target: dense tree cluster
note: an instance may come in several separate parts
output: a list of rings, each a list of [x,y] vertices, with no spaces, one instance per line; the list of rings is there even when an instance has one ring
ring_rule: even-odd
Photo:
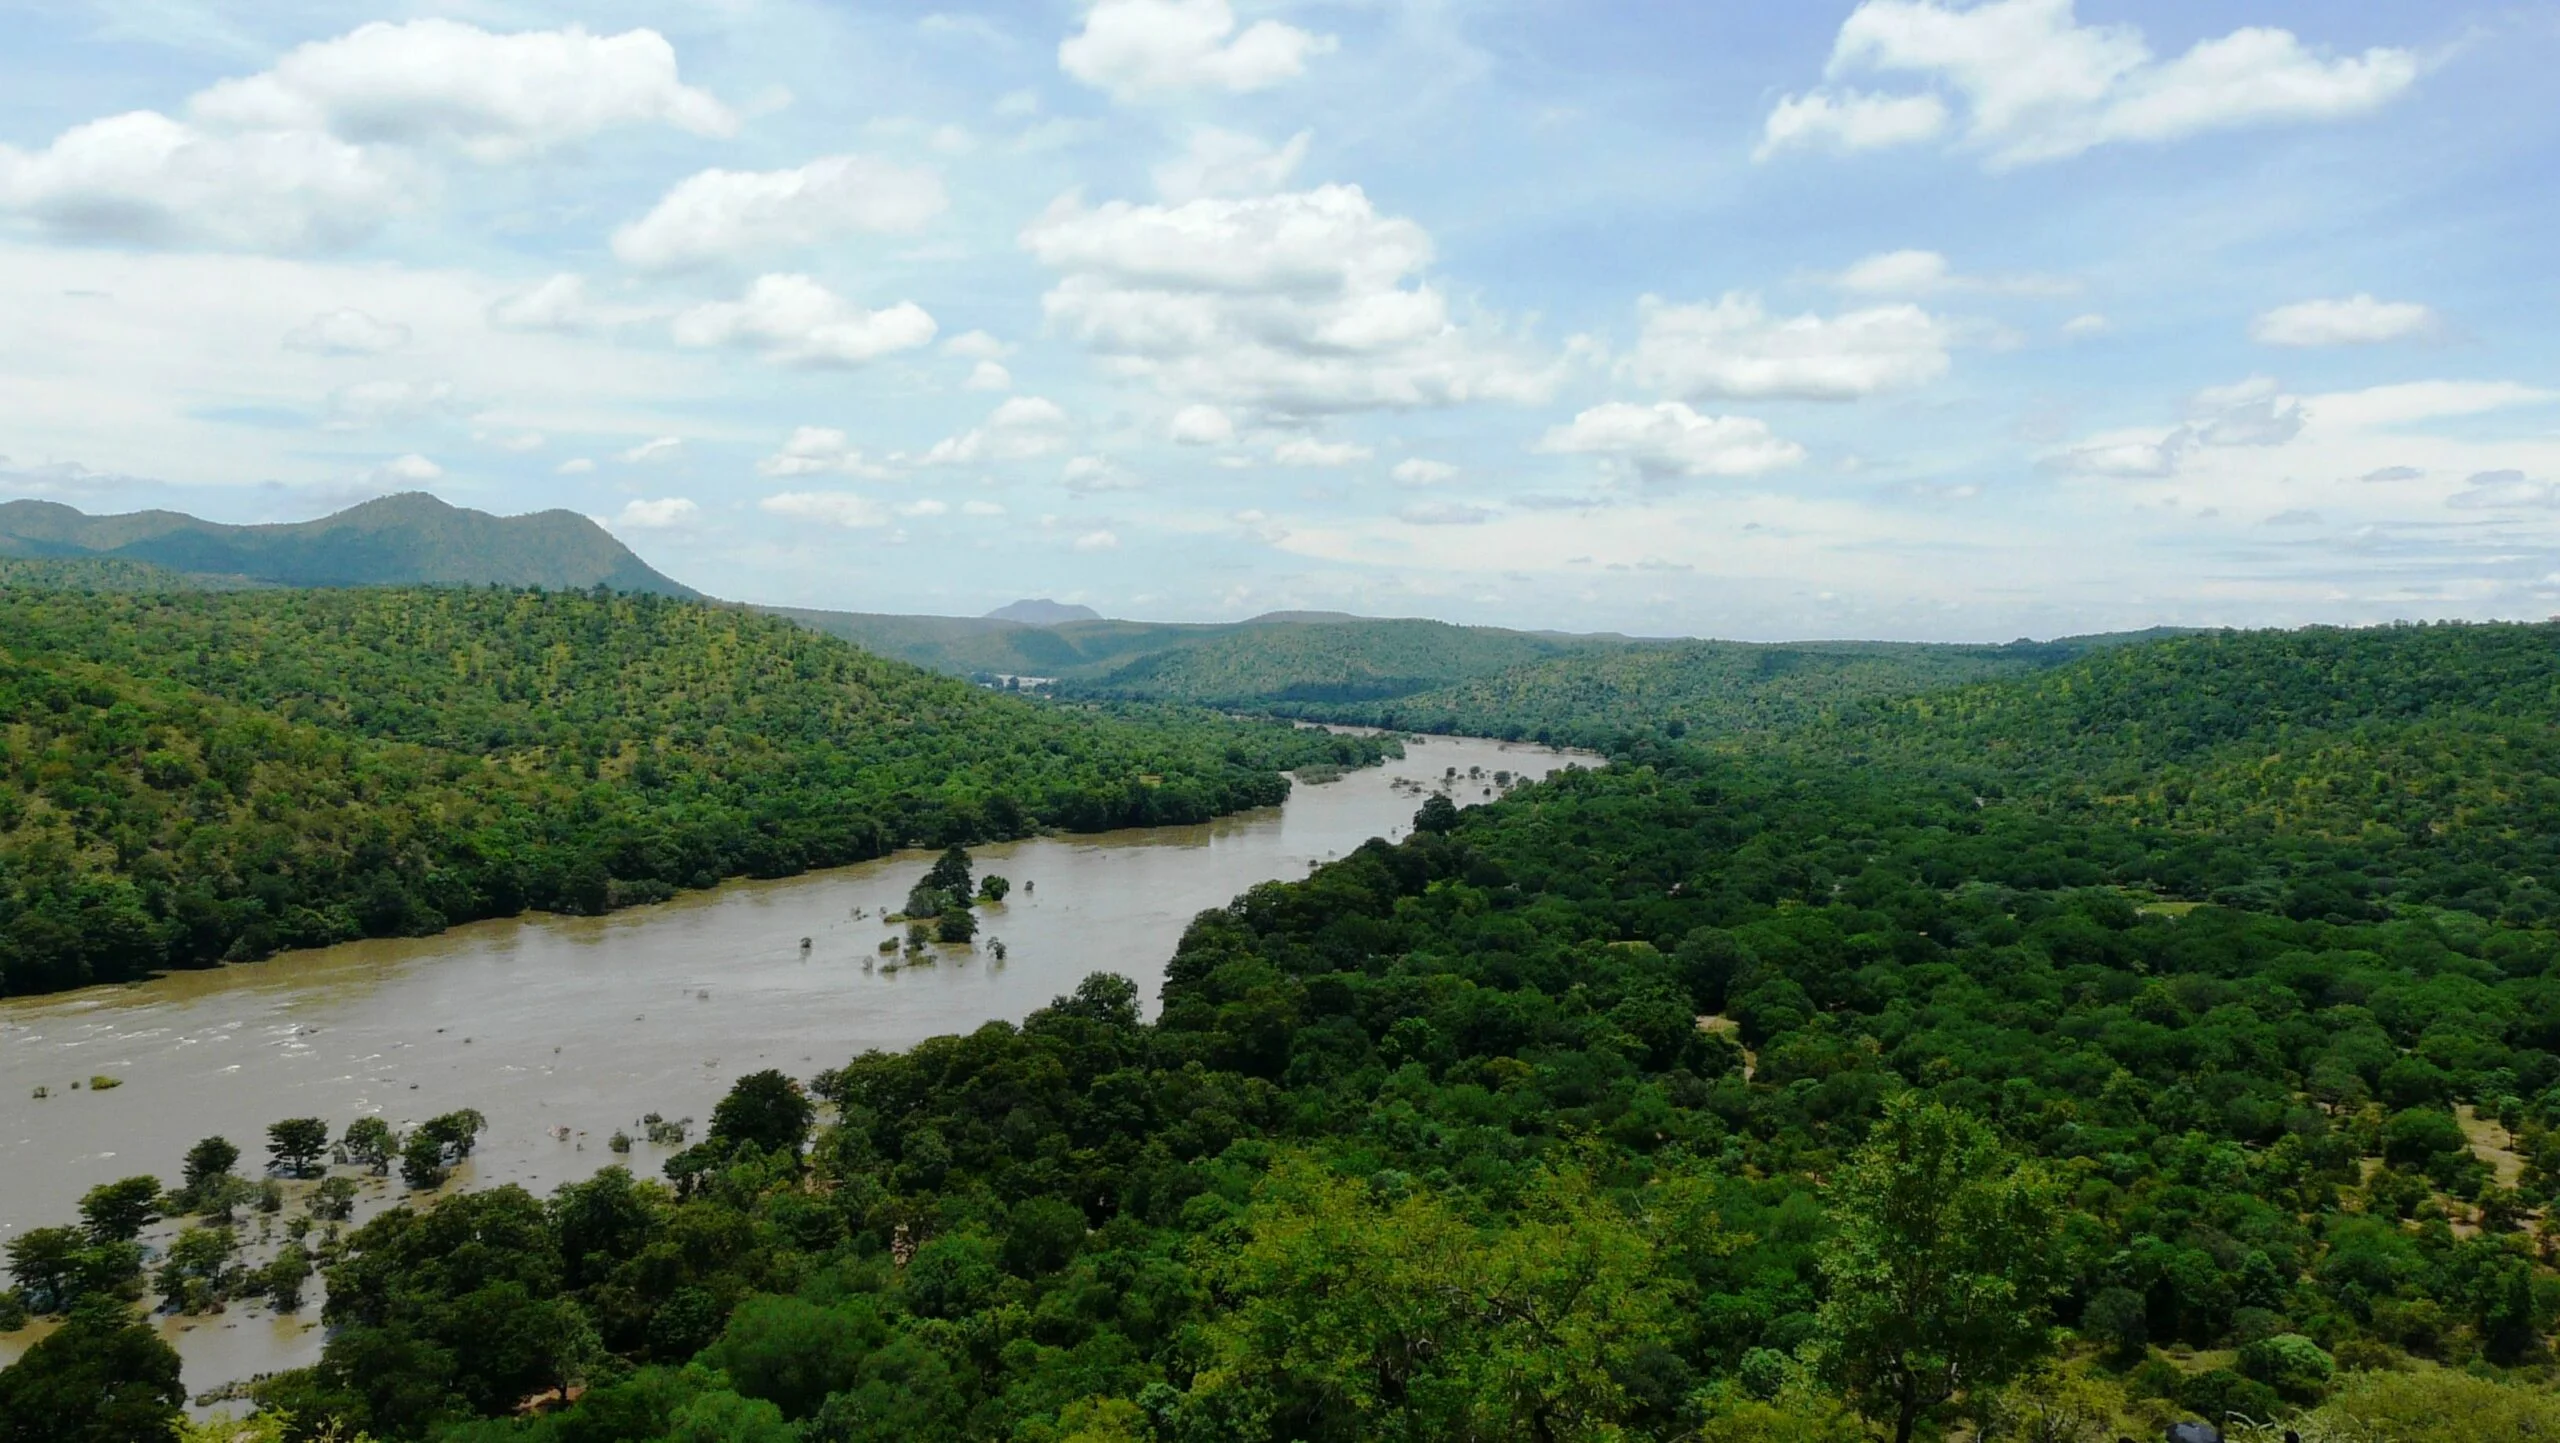
[[[1199,820],[1283,799],[1292,766],[1373,761],[1390,744],[1178,711],[1099,712],[1006,699],[742,610],[648,596],[479,589],[113,593],[0,587],[0,994],[46,991],[365,936],[426,933],[455,922],[527,909],[593,913],[738,875],[775,876],[863,859],[902,845]]]
[[[2542,789],[2512,748],[2560,719],[2560,659],[2537,628],[2182,639],[2084,660],[2021,684],[1906,703],[1743,754],[1636,736],[1605,769],[1570,772],[1428,824],[1197,917],[1171,960],[1154,1022],[1128,980],[1101,974],[1024,1020],[853,1059],[802,1084],[774,1072],[743,1079],[661,1184],[613,1170],[540,1199],[510,1187],[390,1211],[348,1235],[330,1269],[324,1360],[261,1390],[305,1432],[332,1420],[389,1438],[576,1443],[702,1439],[1213,1443],[1295,1440],[1856,1440],[1942,1434],[2099,1441],[2187,1416],[2295,1419],[2309,1437],[2523,1441],[2560,1429],[2552,1350],[2560,1293],[2560,936],[2510,861],[2539,856]],[[2247,789],[2307,756],[2342,780],[2424,734],[2466,760],[2439,786],[2393,789],[2394,821],[2354,830],[2318,788]]]

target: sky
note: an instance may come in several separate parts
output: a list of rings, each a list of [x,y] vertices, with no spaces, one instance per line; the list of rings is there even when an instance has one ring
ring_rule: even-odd
[[[2002,640],[2165,625],[2269,625],[2560,614],[2559,4],[2038,0],[1598,4],[1577,0],[1060,0],[1056,3],[347,3],[21,0],[0,11],[0,492],[108,511],[164,506],[228,522],[299,520],[407,489],[506,515],[561,506],[594,517],[665,573],[727,599],[867,611],[972,614],[1031,595],[1143,619],[1216,621],[1293,608],[1642,635]]]

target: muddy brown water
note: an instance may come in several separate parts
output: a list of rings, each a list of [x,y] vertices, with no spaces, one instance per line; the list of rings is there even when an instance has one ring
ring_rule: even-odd
[[[519,1182],[540,1193],[619,1161],[652,1176],[668,1151],[642,1143],[617,1160],[605,1140],[647,1112],[702,1119],[736,1076],[770,1066],[803,1077],[860,1053],[1022,1017],[1101,969],[1136,978],[1152,1010],[1163,967],[1189,919],[1262,881],[1294,877],[1374,836],[1404,836],[1423,797],[1455,766],[1461,805],[1486,800],[1470,768],[1538,778],[1577,759],[1546,748],[1435,736],[1383,766],[1295,789],[1286,804],[1195,826],[1041,838],[976,849],[978,869],[1013,881],[1008,902],[983,909],[978,947],[936,949],[933,962],[887,970],[878,943],[900,933],[883,922],[932,858],[920,851],[774,882],[741,882],[596,919],[540,915],[471,924],[430,938],[362,941],[135,985],[0,1002],[0,1243],[28,1228],[75,1221],[77,1198],[96,1183],[147,1172],[172,1183],[190,1143],[220,1133],[260,1159],[266,1124],[282,1118],[383,1116],[399,1128],[454,1108],[477,1108],[491,1125],[454,1187]],[[293,1318],[238,1305],[216,1317],[163,1320],[193,1390],[315,1359],[321,1342],[317,1279],[311,1302]],[[0,1338],[0,1363],[39,1337],[42,1328]],[[396,1185],[374,1184],[358,1217],[395,1199]],[[109,1092],[84,1086],[93,1074],[120,1080]]]

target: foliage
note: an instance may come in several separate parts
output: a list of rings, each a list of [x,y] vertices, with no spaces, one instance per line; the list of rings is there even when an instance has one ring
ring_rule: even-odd
[[[903,845],[1205,819],[1284,798],[1287,768],[1318,761],[1370,762],[1393,744],[1162,709],[1103,712],[1007,699],[745,611],[653,596],[481,589],[119,593],[0,588],[0,993],[41,992],[372,935],[407,935],[530,907],[588,914],[741,875],[776,876],[864,859]]]
[[[116,1307],[79,1310],[63,1327],[35,1343],[15,1364],[0,1372],[0,1443],[130,1443],[169,1436],[184,1401],[178,1355],[151,1330]]]
[[[2000,1384],[2040,1358],[2051,1346],[2046,1308],[2061,1284],[2059,1189],[2038,1166],[2010,1156],[1987,1126],[1963,1113],[1904,1094],[1889,1100],[1872,1135],[1833,1180],[1830,1196],[1835,1228],[1819,1260],[1828,1295],[1816,1322],[1815,1354],[1821,1371],[1905,1443],[1927,1413],[1961,1393]]]
[[[268,1128],[270,1167],[297,1178],[310,1175],[329,1146],[329,1124],[322,1118],[286,1119],[273,1124]]]

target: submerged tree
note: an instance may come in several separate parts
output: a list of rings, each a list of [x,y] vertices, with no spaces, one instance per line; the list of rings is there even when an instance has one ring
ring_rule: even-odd
[[[1907,1093],[1888,1100],[1882,1120],[1831,1186],[1834,1232],[1819,1256],[1828,1295],[1818,1315],[1814,1354],[1818,1370],[1868,1414],[1891,1427],[1895,1443],[1908,1443],[1924,1417],[1963,1391],[2000,1384],[2049,1352],[2053,1340],[2047,1310],[2065,1272],[2059,1241],[2060,1188],[2040,1164],[2011,1155],[1986,1125],[1968,1115]]]
[[[269,1168],[297,1178],[311,1175],[329,1145],[329,1127],[324,1118],[300,1118],[280,1121],[268,1127]]]
[[[93,1240],[102,1243],[129,1242],[159,1216],[161,1185],[156,1177],[138,1176],[96,1186],[84,1195],[79,1205],[83,1223]]]

